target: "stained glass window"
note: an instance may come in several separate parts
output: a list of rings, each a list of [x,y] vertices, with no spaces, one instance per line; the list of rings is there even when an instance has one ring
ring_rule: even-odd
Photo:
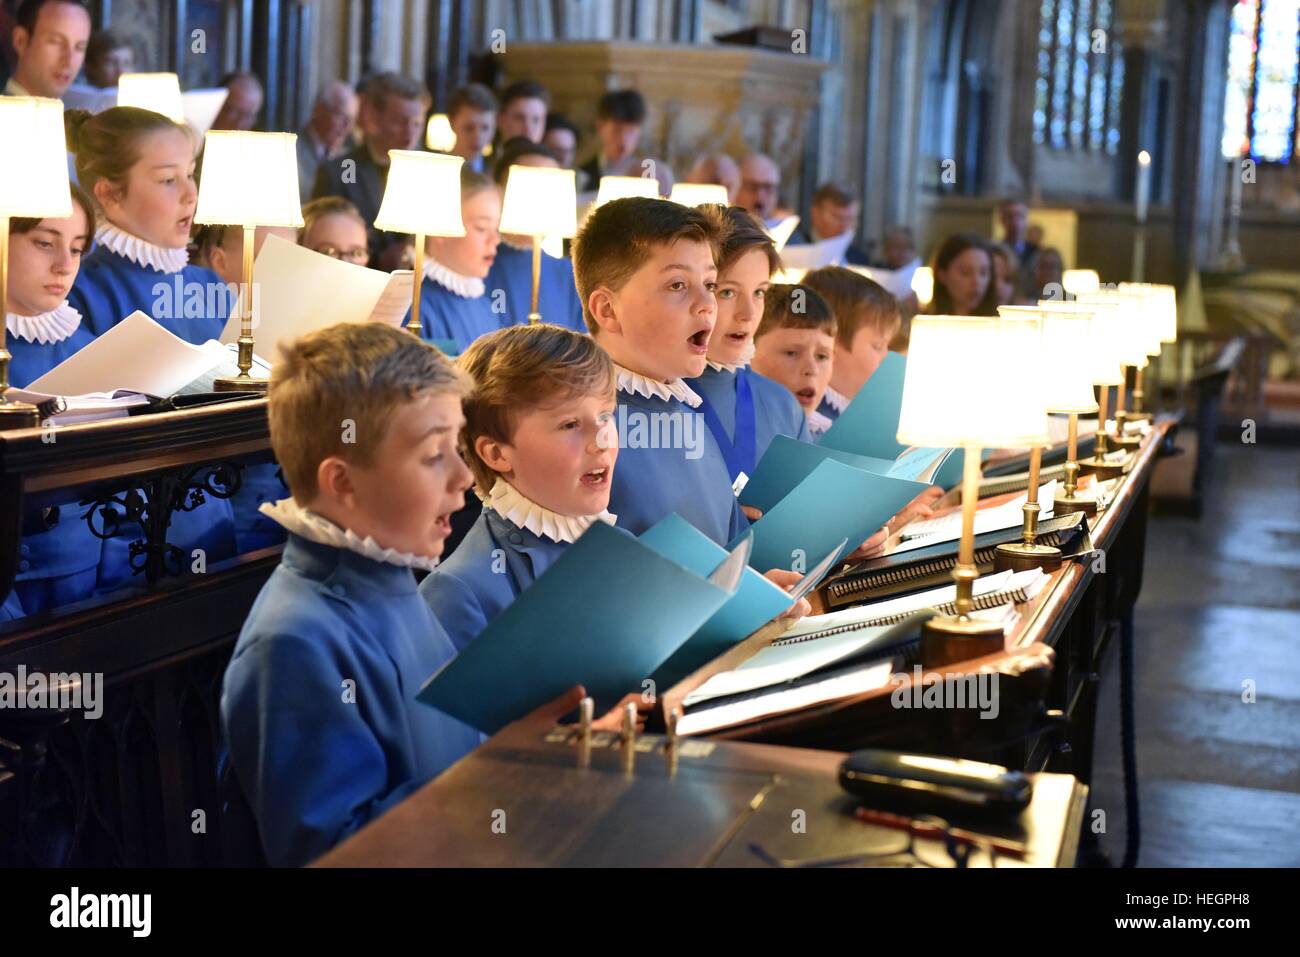
[[[1225,97],[1222,151],[1225,157],[1247,155],[1264,162],[1289,162],[1296,152],[1296,97],[1300,58],[1300,0],[1237,0],[1232,9],[1228,47],[1228,67]]]
[[[1113,153],[1118,143],[1118,123],[1123,73],[1121,51],[1111,32],[1114,0],[1042,0],[1040,6],[1034,112],[1034,141],[1058,149],[1083,149]]]

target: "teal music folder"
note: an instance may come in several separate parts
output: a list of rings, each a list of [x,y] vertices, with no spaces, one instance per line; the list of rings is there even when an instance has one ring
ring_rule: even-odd
[[[751,566],[763,571],[774,568],[786,569],[813,561],[825,554],[841,539],[847,538],[849,551],[853,550],[882,527],[884,523],[926,488],[924,484],[886,476],[856,468],[827,458],[780,501],[751,526],[754,538]]]
[[[876,370],[820,440],[819,445],[847,452],[893,461],[907,446],[896,440],[901,409],[906,357],[889,351]]]
[[[725,603],[735,589],[727,590],[661,555],[634,538],[603,523],[594,523],[556,562],[495,619],[473,642],[426,682],[418,699],[490,735],[580,683],[595,700],[598,717],[627,693],[642,691],[641,683]]]
[[[824,461],[832,459],[862,470],[885,475],[895,463],[891,460],[863,456],[797,440],[784,435],[776,435],[739,496],[740,503],[766,512],[775,506]]]

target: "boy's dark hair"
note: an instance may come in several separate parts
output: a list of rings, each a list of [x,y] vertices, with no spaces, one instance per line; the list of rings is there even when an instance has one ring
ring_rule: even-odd
[[[380,112],[385,111],[389,97],[407,100],[418,100],[423,102],[426,96],[424,88],[418,81],[399,73],[390,71],[377,74],[369,78],[364,84],[361,97],[374,109]]]
[[[667,200],[634,197],[611,201],[592,212],[579,230],[573,242],[572,253],[575,282],[582,303],[584,319],[589,330],[594,333],[599,329],[588,307],[590,293],[602,286],[615,291],[622,288],[632,276],[651,256],[654,247],[687,240],[705,243],[711,247],[715,261],[727,228],[716,207],[691,208]]]
[[[551,98],[548,90],[540,83],[530,80],[522,80],[511,84],[503,90],[500,96],[499,111],[505,111],[517,99],[539,99],[549,107]]]
[[[901,316],[896,298],[882,286],[871,279],[845,267],[830,266],[812,270],[803,276],[802,284],[817,291],[826,301],[835,317],[838,343],[846,349],[851,349],[856,332],[865,326],[877,328],[889,339],[897,332],[901,322]]]
[[[817,329],[833,337],[836,333],[836,319],[828,303],[816,290],[804,285],[774,284],[768,288],[765,298],[763,317],[754,335],[755,342],[768,332],[780,328],[803,329]]]
[[[510,167],[526,156],[535,155],[547,157],[558,164],[558,160],[553,151],[543,144],[534,142],[523,136],[514,137],[502,144],[500,153],[493,168],[493,178],[500,187],[505,185]]]
[[[566,130],[572,133],[576,142],[581,142],[581,134],[577,126],[566,114],[558,112],[550,112],[547,116],[545,129],[545,133],[548,133],[555,129],[561,129]]]
[[[730,207],[712,206],[713,210],[726,221],[727,229],[718,252],[718,274],[723,273],[747,252],[753,249],[761,249],[767,258],[770,276],[781,270],[783,266],[771,236],[753,214],[741,207]]]
[[[55,3],[64,3],[82,8],[90,15],[87,5],[83,0],[24,0],[18,5],[14,18],[14,26],[23,28],[30,37],[34,33],[41,9],[48,4]]]
[[[92,63],[111,52],[118,49],[133,49],[130,40],[124,35],[112,30],[102,30],[93,32],[86,48],[85,63]]]
[[[828,182],[819,186],[814,192],[811,198],[811,204],[815,206],[827,202],[840,207],[851,205],[859,201],[854,190],[845,184],[833,182]]]
[[[599,102],[597,112],[597,121],[612,121],[639,125],[644,124],[647,112],[646,102],[641,93],[633,88],[604,93]]]
[[[473,473],[478,491],[486,497],[496,480],[498,474],[483,462],[474,447],[475,440],[481,435],[506,444],[512,443],[519,414],[561,399],[601,394],[614,398],[615,384],[613,365],[607,354],[588,336],[552,324],[542,323],[508,327],[480,337],[459,357],[458,367],[474,381],[464,404],[466,422],[461,441],[463,458]]]
[[[454,118],[461,109],[468,109],[478,112],[496,112],[498,108],[496,97],[488,87],[479,83],[469,83],[455,90],[448,102],[447,113],[449,120]]]

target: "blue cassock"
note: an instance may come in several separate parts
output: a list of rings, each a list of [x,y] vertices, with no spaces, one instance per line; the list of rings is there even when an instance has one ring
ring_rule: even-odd
[[[431,279],[425,278],[421,285],[421,318],[422,337],[426,340],[454,340],[462,352],[478,337],[508,325],[505,314],[498,315],[493,312],[490,296],[486,294],[476,298],[461,297]],[[403,322],[410,322],[409,308]]]
[[[413,571],[289,534],[280,565],[264,585],[247,618],[225,674],[221,703],[223,734],[237,778],[255,816],[269,864],[293,867],[309,862],[400,801],[476,747],[483,739],[477,731],[416,700],[419,687],[456,654],[450,640],[418,593]]]
[[[620,450],[613,476],[609,510],[617,516],[617,525],[638,536],[671,513],[677,513],[716,543],[725,545],[748,528],[748,521],[739,507],[720,447],[705,424],[703,415],[678,399],[650,398],[621,391],[616,395]]]
[[[793,395],[783,386],[747,368],[736,371],[722,371],[707,367],[701,376],[686,383],[705,400],[700,409],[727,462],[730,477],[733,483],[741,471],[751,477],[775,435],[784,435],[801,441],[812,442],[805,416]]]
[[[488,300],[492,299],[499,289],[504,292],[505,313],[502,325],[527,324],[531,301],[532,277],[532,255],[530,251],[515,249],[503,241],[497,247],[496,257],[485,281]],[[576,290],[572,262],[567,258],[557,259],[544,252],[541,257],[538,309],[543,321],[584,333],[589,332],[582,317],[582,306]]]
[[[133,262],[100,245],[84,259],[69,297],[69,303],[83,315],[83,325],[98,337],[138,309],[180,338],[195,345],[219,338],[231,309],[230,290],[210,269],[189,265],[172,275]],[[189,512],[174,512],[167,540],[182,550],[184,569],[191,569],[194,549],[203,549],[206,565],[232,557],[236,550],[232,502],[208,497],[204,504]],[[139,525],[134,523],[104,542],[98,592],[105,594],[144,578],[132,574],[129,563],[129,542],[145,537]],[[256,481],[247,481],[243,488],[252,488]]]
[[[22,538],[14,589],[6,606],[10,613],[34,614],[91,597],[95,592],[103,545],[81,518],[84,509],[75,500],[59,503],[57,513],[47,513],[43,518],[28,515],[27,527],[53,522],[47,530],[31,531]],[[83,321],[67,338],[55,343],[36,343],[8,334],[6,344],[13,357],[10,366],[11,383],[23,389],[94,339]]]

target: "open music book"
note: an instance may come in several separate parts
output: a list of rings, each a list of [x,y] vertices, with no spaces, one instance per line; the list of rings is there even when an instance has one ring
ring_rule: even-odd
[[[910,523],[901,530],[900,539],[890,555],[960,538],[962,517],[960,509],[956,509],[940,517]],[[973,530],[976,535],[1022,525],[1024,518],[1023,508],[1028,498],[1027,492],[1001,505],[976,511]],[[1039,518],[1043,520],[1053,516],[1057,482],[1051,481],[1039,486],[1037,501],[1040,507]]]

